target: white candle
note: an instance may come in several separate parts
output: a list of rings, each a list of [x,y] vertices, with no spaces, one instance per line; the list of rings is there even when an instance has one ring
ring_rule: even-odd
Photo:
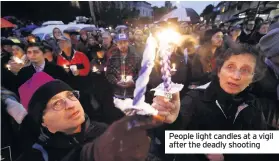
[[[172,65],[172,69],[170,70],[175,71],[176,71],[176,64],[174,62]]]
[[[17,64],[23,64],[23,61],[17,57],[14,56],[13,59]]]
[[[126,76],[126,80],[124,81],[128,82],[133,80],[131,79],[134,77],[130,76]]]
[[[94,71],[92,72],[97,72],[98,70],[94,65],[92,70]]]
[[[7,64],[6,66],[9,71],[11,66],[11,65]]]
[[[66,69],[70,68],[65,64],[62,66]]]
[[[134,91],[134,96],[133,105],[136,106],[144,102],[145,102],[145,97],[146,87],[149,81],[149,77],[152,71],[154,64],[156,48],[156,41],[154,37],[153,37],[151,33],[147,40],[146,46],[143,54],[143,58],[141,64],[141,68],[138,79],[136,81],[136,87]]]

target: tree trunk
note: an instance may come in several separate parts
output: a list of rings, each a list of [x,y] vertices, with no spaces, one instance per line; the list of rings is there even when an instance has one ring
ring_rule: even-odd
[[[90,12],[93,22],[94,25],[96,25],[96,17],[95,16],[93,2],[91,1],[89,1],[89,4]]]

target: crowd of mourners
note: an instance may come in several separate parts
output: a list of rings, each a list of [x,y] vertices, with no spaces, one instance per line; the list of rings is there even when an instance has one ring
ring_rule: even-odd
[[[173,155],[165,154],[165,130],[279,130],[279,22],[269,22],[257,21],[248,19],[241,26],[224,23],[218,25],[194,25],[178,30],[182,35],[183,39],[180,45],[175,45],[170,59],[171,64],[175,66],[176,70],[171,72],[171,82],[183,84],[184,88],[179,93],[173,94],[172,99],[167,100],[163,97],[155,96],[150,90],[157,87],[162,81],[160,57],[156,54],[155,63],[148,82],[145,101],[153,106],[164,120],[157,120],[153,117],[136,115],[127,116],[114,105],[114,98],[124,99],[133,97],[136,81],[140,73],[143,54],[148,36],[158,30],[169,27],[166,25],[153,28],[124,28],[115,33],[94,31],[90,33],[82,29],[78,34],[65,33],[58,28],[53,28],[53,36],[43,40],[31,34],[25,37],[14,35],[1,38],[1,111],[2,115],[1,150],[1,160],[30,161],[156,161],[276,161],[279,156],[270,154],[263,155],[251,154],[182,154]]]

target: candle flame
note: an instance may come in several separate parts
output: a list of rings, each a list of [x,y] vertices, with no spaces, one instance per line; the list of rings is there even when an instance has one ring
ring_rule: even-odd
[[[66,69],[70,68],[65,64],[62,66]]]
[[[11,66],[9,64],[8,63],[6,66],[9,71]]]
[[[179,33],[171,29],[168,29],[164,30],[161,32],[157,34],[157,37],[161,43],[173,43],[178,44],[180,42],[181,36]]]

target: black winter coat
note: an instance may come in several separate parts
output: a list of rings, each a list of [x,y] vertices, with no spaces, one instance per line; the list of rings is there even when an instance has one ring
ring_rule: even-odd
[[[88,148],[87,152],[93,153],[94,140],[102,134],[106,129],[106,125],[101,123],[91,122],[88,118],[82,126],[82,131],[79,133],[71,135],[66,135],[63,133],[58,132],[53,134],[46,132],[49,139],[42,141],[38,141],[37,144],[44,150],[39,150],[33,146],[33,147],[22,154],[20,158],[15,161],[45,161],[44,157],[48,156],[48,161],[80,161],[81,155],[81,150],[86,143]],[[90,155],[83,152],[84,155]],[[94,161],[94,158],[91,158],[91,161]],[[92,148],[92,151],[89,149]]]
[[[266,121],[264,116],[263,111],[266,105],[245,90],[239,94],[235,96],[230,95],[223,91],[219,85],[219,81],[215,79],[204,89],[198,89],[190,91],[183,99],[181,103],[181,108],[179,117],[173,125],[177,131],[178,129],[189,130],[266,130],[267,128]],[[257,161],[268,160],[266,155],[224,155],[226,161]],[[186,158],[191,157],[195,158],[199,161],[209,161],[204,155],[177,155],[176,158],[177,161],[186,160]]]
[[[45,61],[45,66],[43,70],[43,71],[51,76],[55,79],[59,79],[69,84],[68,79],[68,75],[65,70],[61,67],[55,64],[51,63],[49,63],[46,59]],[[36,72],[32,64],[29,66],[25,67],[20,70],[17,76],[17,82],[18,80],[17,86],[18,88],[33,76]]]

